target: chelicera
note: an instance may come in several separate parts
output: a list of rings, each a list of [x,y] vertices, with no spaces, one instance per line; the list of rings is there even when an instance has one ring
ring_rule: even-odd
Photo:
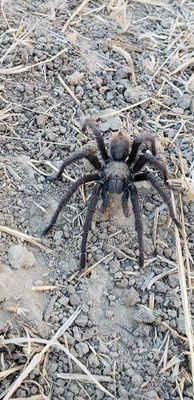
[[[54,177],[50,177],[50,181],[61,179],[64,169],[72,163],[84,158],[88,159],[96,171],[92,173],[79,177],[72,185],[67,192],[62,198],[52,218],[50,223],[44,230],[42,235],[46,235],[51,229],[56,222],[60,212],[66,205],[72,196],[81,185],[90,182],[95,182],[87,208],[86,216],[83,230],[81,248],[81,269],[85,268],[86,262],[86,248],[88,235],[93,217],[100,195],[102,199],[101,211],[104,212],[109,205],[110,193],[121,194],[121,204],[125,217],[129,217],[129,207],[128,203],[130,198],[135,219],[135,228],[138,236],[139,252],[139,264],[142,268],[144,264],[144,251],[143,228],[141,214],[141,208],[136,183],[142,181],[147,181],[154,187],[168,207],[170,215],[176,226],[181,230],[181,224],[176,217],[169,194],[160,183],[159,179],[155,177],[153,173],[148,170],[147,165],[153,166],[162,172],[165,185],[170,187],[169,180],[169,174],[165,165],[157,158],[156,153],[155,137],[147,135],[138,136],[134,138],[131,145],[129,134],[122,132],[114,133],[111,140],[109,151],[107,151],[102,134],[96,121],[90,118],[85,121],[83,128],[84,132],[87,128],[91,128],[97,143],[98,149],[101,156],[101,160],[96,156],[92,146],[86,146],[75,152],[64,160],[58,172]],[[146,144],[148,148],[139,152],[141,144]]]

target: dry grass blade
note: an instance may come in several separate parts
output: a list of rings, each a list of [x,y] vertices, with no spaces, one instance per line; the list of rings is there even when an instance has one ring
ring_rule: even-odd
[[[17,74],[20,73],[25,72],[37,66],[45,65],[46,64],[50,62],[51,62],[57,58],[65,52],[67,52],[67,48],[65,48],[60,51],[60,52],[55,55],[51,57],[46,59],[46,60],[38,62],[34,64],[25,66],[21,65],[18,65],[10,68],[6,68],[0,69],[0,74],[5,75]]]
[[[101,118],[106,118],[118,115],[125,111],[127,111],[147,102],[153,99],[150,97],[147,98],[138,102],[125,107],[119,110],[116,110],[110,113],[98,115],[96,115],[96,117]]]
[[[10,228],[9,228],[5,226],[0,225],[0,231],[7,234],[15,237],[23,241],[25,241],[47,252],[52,252],[52,250],[37,242],[36,239],[28,235]]]
[[[80,104],[80,102],[77,98],[73,92],[64,81],[60,75],[57,76],[57,77],[59,81],[64,88],[67,92],[78,105]]]
[[[12,374],[22,369],[23,367],[24,366],[20,365],[18,366],[4,370],[0,372],[0,380],[3,380],[4,379],[11,374]]]
[[[185,271],[184,260],[182,252],[181,242],[180,238],[179,231],[175,225],[176,252],[177,250],[177,259],[179,278],[183,308],[185,321],[185,329],[188,340],[190,353],[191,365],[191,369],[193,384],[193,391],[194,389],[194,351],[193,338],[194,340],[192,329],[191,317],[188,296],[187,291],[186,276]],[[173,205],[175,211],[175,201],[173,192],[171,190],[171,196],[173,204]]]
[[[66,22],[62,30],[62,32],[65,32],[68,27],[73,20],[77,15],[81,13],[82,9],[89,3],[89,0],[84,0],[76,10],[69,18]]]
[[[83,277],[88,275],[95,267],[99,265],[105,260],[111,256],[114,252],[114,251],[108,254],[100,260],[95,263],[82,273],[81,274],[79,277],[79,280]]]
[[[64,334],[64,333],[74,321],[77,317],[81,311],[81,307],[79,307],[71,317],[62,325],[51,339],[41,351],[34,356],[28,365],[23,371],[20,375],[11,386],[4,398],[4,400],[9,400],[12,395],[18,388],[30,373],[41,361],[43,356],[49,349],[51,347],[55,344],[58,338]],[[26,339],[29,341],[29,338]]]
[[[133,2],[145,4],[147,5],[160,6],[164,8],[166,8],[169,4],[169,2],[165,0],[161,1],[161,0],[160,1],[152,0],[132,0]]]
[[[12,400],[49,400],[49,397],[42,394],[37,394],[39,395],[34,395],[29,397],[21,398],[13,398],[12,396]]]
[[[70,352],[65,346],[60,344],[60,343],[56,341],[57,347],[66,353],[68,357],[70,357],[85,374],[87,375],[91,382],[95,383],[97,387],[112,398],[114,398],[114,396],[101,385],[98,381],[88,370],[75,356],[71,353]]]
[[[111,46],[113,50],[114,51],[118,53],[125,58],[131,70],[132,79],[133,83],[135,83],[137,82],[136,77],[134,65],[131,55],[125,50],[122,48],[116,45],[113,45]]]
[[[58,373],[57,376],[58,378],[66,380],[75,380],[87,382],[93,382],[93,378],[92,381],[89,376],[84,374],[76,373]],[[113,380],[113,378],[109,376],[95,375],[93,375],[91,376],[99,382],[112,382]]]
[[[171,360],[170,360],[166,363],[165,367],[163,367],[160,371],[160,373],[164,373],[165,372],[169,369],[170,369],[178,363],[179,365],[181,361],[177,356],[173,356]]]
[[[53,286],[46,285],[42,286],[34,286],[32,287],[32,291],[52,291],[58,288],[58,286]]]
[[[175,273],[177,271],[177,267],[175,267],[168,271],[166,271],[158,275],[153,277],[149,282],[147,285],[147,289],[150,290],[153,285],[154,284],[159,280],[168,275]]]
[[[169,74],[172,75],[176,75],[178,72],[183,71],[187,68],[192,65],[194,65],[194,57],[192,57],[190,58],[184,62],[178,67],[173,71]]]

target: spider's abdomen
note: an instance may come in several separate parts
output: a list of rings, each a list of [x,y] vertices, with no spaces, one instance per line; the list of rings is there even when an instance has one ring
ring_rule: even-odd
[[[124,183],[128,180],[129,176],[129,169],[127,165],[123,162],[111,161],[106,167],[104,171],[106,180],[107,180],[108,186],[108,190],[112,193],[120,194],[122,192]]]

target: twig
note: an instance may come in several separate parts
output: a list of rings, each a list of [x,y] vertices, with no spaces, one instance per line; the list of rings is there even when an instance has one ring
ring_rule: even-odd
[[[28,235],[18,231],[12,229],[5,226],[0,225],[0,231],[8,234],[9,235],[16,237],[21,240],[23,240],[34,245],[47,252],[52,252],[52,250],[37,242],[36,239]]]
[[[84,0],[76,10],[69,18],[66,22],[63,27],[62,32],[65,32],[67,28],[73,20],[82,10],[87,4],[88,2],[89,4],[89,0]]]

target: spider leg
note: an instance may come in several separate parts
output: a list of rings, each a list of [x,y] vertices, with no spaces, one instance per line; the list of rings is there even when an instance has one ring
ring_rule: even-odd
[[[128,205],[129,194],[129,190],[125,190],[123,193],[121,200],[121,203],[123,211],[125,217],[129,217],[130,213],[129,204]]]
[[[93,190],[91,195],[89,204],[87,210],[85,222],[83,228],[82,240],[81,247],[81,253],[80,268],[83,269],[85,268],[86,260],[86,252],[87,240],[89,231],[91,228],[91,224],[92,220],[99,198],[100,191],[102,187],[102,183],[100,182],[98,182],[95,186]]]
[[[79,187],[79,186],[89,182],[98,180],[100,178],[99,174],[95,173],[96,174],[89,174],[79,178],[75,181],[67,192],[62,198],[51,220],[49,225],[44,229],[41,235],[42,236],[46,235],[51,229],[56,222],[60,212],[61,211],[63,207],[65,207],[67,203],[70,199],[74,193]]]
[[[96,157],[92,150],[89,146],[74,152],[75,153],[71,155],[64,160],[59,170],[56,175],[52,176],[51,175],[48,179],[51,181],[53,181],[61,179],[62,174],[65,168],[72,163],[81,159],[84,158],[88,159],[95,169],[100,170],[101,168],[101,164],[97,157]]]
[[[144,263],[144,250],[143,231],[143,226],[141,216],[141,209],[139,201],[138,194],[137,190],[134,184],[130,184],[129,187],[130,195],[133,211],[135,218],[135,228],[138,236],[139,252],[139,266],[142,267],[143,267]]]
[[[156,153],[156,148],[155,141],[155,137],[153,136],[142,135],[142,136],[135,137],[133,141],[130,153],[126,162],[127,162],[128,167],[129,166],[133,163],[135,159],[139,148],[142,143],[151,143],[151,152],[155,157]]]
[[[134,181],[136,182],[144,180],[149,181],[152,185],[157,191],[160,195],[168,207],[170,215],[176,226],[180,229],[182,229],[182,226],[179,220],[176,218],[173,206],[170,198],[166,192],[160,184],[159,184],[157,180],[152,173],[148,172],[143,172],[136,175],[135,174]]]
[[[94,119],[90,118],[87,118],[82,128],[83,133],[85,130],[86,132],[87,127],[91,128],[92,131],[94,135],[100,152],[103,160],[106,162],[109,160],[109,157],[106,149],[105,146],[103,137],[99,127],[97,123]]]
[[[153,165],[159,169],[163,173],[164,179],[165,184],[169,186],[170,188],[170,183],[168,183],[169,177],[170,179],[169,173],[165,165],[149,152],[147,152],[142,155],[141,155],[134,165],[133,167],[133,171],[136,173],[140,171],[144,166],[147,163],[149,163]]]
[[[108,207],[110,202],[109,194],[107,188],[105,184],[102,188],[101,196],[102,198],[102,203],[100,209],[101,213],[104,213]]]

